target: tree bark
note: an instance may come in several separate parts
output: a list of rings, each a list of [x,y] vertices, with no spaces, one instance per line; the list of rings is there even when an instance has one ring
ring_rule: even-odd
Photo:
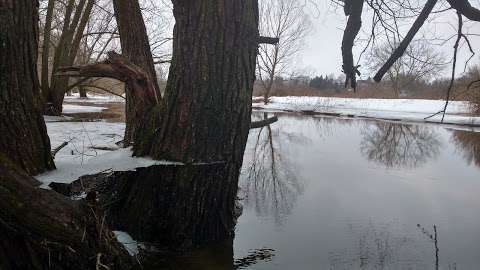
[[[53,191],[40,189],[35,186],[35,180],[11,167],[6,167],[10,162],[0,157],[0,269],[6,270],[23,269],[97,269],[100,263],[112,269],[133,269],[134,263],[125,250],[116,240],[113,234],[104,221],[102,213],[98,211],[93,201],[88,203],[81,201],[74,202]]]
[[[18,166],[30,174],[37,174],[55,168],[50,152],[50,143],[43,118],[41,114],[42,107],[40,96],[36,66],[37,62],[38,32],[37,25],[38,20],[37,1],[18,1],[8,0],[0,2],[0,135],[0,152],[9,157]]]
[[[53,13],[55,6],[55,0],[48,0],[47,12],[45,22],[43,39],[42,54],[41,78],[41,86],[43,92],[47,92],[50,86],[49,71],[50,44],[51,40],[51,28],[53,17]]]
[[[173,1],[175,20],[173,57],[164,102],[156,99],[154,83],[148,72],[113,53],[109,53],[109,59],[102,63],[80,67],[65,68],[60,71],[65,76],[105,76],[125,81],[138,103],[135,107],[138,122],[133,149],[135,155],[176,161],[184,164],[173,172],[167,169],[159,169],[147,176],[131,178],[132,183],[121,193],[132,199],[122,208],[123,214],[130,213],[128,220],[138,225],[127,229],[142,239],[160,243],[170,248],[186,248],[231,238],[235,222],[235,202],[238,185],[238,179],[250,126],[251,104],[259,37],[258,28],[258,6],[256,0],[203,0],[199,1]],[[141,232],[139,221],[142,228],[162,228],[154,233]],[[148,200],[142,200],[141,196],[147,196]],[[141,213],[145,215],[140,219],[137,215]],[[161,206],[152,206],[157,201]]]
[[[2,0],[0,4],[0,128],[1,135],[0,144],[0,269],[99,269],[100,264],[111,269],[131,269],[134,265],[123,247],[116,241],[112,233],[102,221],[103,214],[97,210],[95,197],[87,203],[71,201],[57,193],[37,188],[38,182],[27,174],[35,174],[54,168],[50,150],[50,145],[42,115],[36,64],[38,35],[38,1],[26,0]]]
[[[165,105],[152,128],[146,124],[134,144],[134,153],[141,156],[148,155],[156,159],[164,159],[213,168],[217,167],[218,175],[211,177],[188,173],[181,173],[174,176],[175,182],[185,194],[190,193],[191,197],[178,197],[164,211],[175,213],[172,219],[166,221],[171,226],[176,226],[176,235],[183,235],[196,246],[207,242],[224,240],[232,236],[235,220],[235,202],[238,186],[238,179],[250,126],[252,93],[255,76],[255,67],[258,48],[258,4],[256,0],[226,0],[220,1],[202,0],[200,1],[173,1],[175,20],[173,56],[165,96]],[[156,186],[163,186],[163,179],[169,179],[168,175],[159,172]],[[209,237],[192,238],[191,232],[208,232]],[[209,217],[208,222],[202,222],[204,217]],[[191,211],[181,211],[189,207]],[[156,196],[162,196],[161,192]]]
[[[355,40],[361,28],[362,22],[361,18],[363,9],[364,0],[347,0],[345,2],[344,11],[346,16],[349,16],[346,27],[344,31],[341,50],[342,50],[342,54],[343,64],[342,68],[346,76],[345,87],[351,86],[355,91],[357,86],[356,77],[359,73],[356,66],[354,65],[353,52],[352,52]]]
[[[141,12],[138,0],[113,0],[114,11],[120,35],[120,39],[122,50],[122,55],[132,63],[143,69],[150,76],[150,80],[154,83],[155,91],[158,100],[162,99],[157,80],[153,59],[144,21]],[[135,111],[138,106],[142,106],[141,101],[135,100],[135,96],[131,94],[133,89],[126,89],[126,126],[124,138],[124,147],[130,146],[135,140],[135,132],[138,127],[139,117],[144,117],[136,115]]]
[[[60,39],[55,51],[54,61],[52,71],[54,74],[61,67],[66,66],[70,66],[74,64],[79,48],[82,37],[95,2],[94,0],[80,0],[74,11],[75,0],[70,0],[66,8],[64,23]],[[58,77],[52,76],[51,85],[48,91],[43,91],[43,94],[45,102],[45,114],[50,115],[61,115],[63,109],[62,107],[64,96],[68,89],[69,77]]]

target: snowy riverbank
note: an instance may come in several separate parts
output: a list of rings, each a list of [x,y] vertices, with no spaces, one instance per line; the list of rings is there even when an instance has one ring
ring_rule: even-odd
[[[268,105],[261,103],[253,103],[253,108],[272,110],[302,112],[330,114],[337,114],[341,116],[349,116],[384,119],[391,120],[400,120],[418,122],[430,122],[439,123],[442,119],[442,113],[427,119],[431,115],[443,110],[445,103],[443,100],[398,99],[366,99],[344,98],[322,97],[298,97],[288,96],[286,97],[272,97]],[[461,101],[453,101],[449,103],[443,123],[463,125],[480,126],[480,117],[474,117],[469,115],[469,103]]]

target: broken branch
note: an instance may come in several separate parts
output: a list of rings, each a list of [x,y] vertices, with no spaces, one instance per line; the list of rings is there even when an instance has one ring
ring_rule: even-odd
[[[275,45],[279,43],[279,38],[277,37],[271,37],[259,36],[258,41],[259,44],[270,44]]]
[[[278,117],[276,116],[275,116],[259,121],[257,121],[251,122],[250,129],[262,128],[263,127],[269,125],[278,121]]]

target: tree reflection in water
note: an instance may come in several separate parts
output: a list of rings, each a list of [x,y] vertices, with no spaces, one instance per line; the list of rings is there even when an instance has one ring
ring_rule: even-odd
[[[403,124],[387,122],[376,122],[373,124],[368,124],[362,131],[362,140],[360,146],[361,153],[370,160],[384,165],[389,168],[396,167],[415,168],[421,166],[430,159],[434,158],[438,155],[441,145],[440,141],[434,130],[426,126],[409,124]]]
[[[330,263],[330,269],[373,270],[400,269],[439,269],[439,257],[436,226],[434,235],[426,237],[428,231],[420,225],[401,225],[396,221],[380,224],[371,221],[366,223],[360,222],[351,222],[348,227],[352,248],[331,252],[329,257]],[[448,263],[449,269],[457,264]]]
[[[234,259],[233,244],[233,240],[232,240],[221,243],[217,243],[179,256],[172,255],[164,257],[153,256],[144,258],[143,269],[168,270],[183,270],[187,269],[202,270],[229,270],[246,269],[258,263],[271,261],[274,256],[275,250],[266,248],[250,250],[247,255],[241,258]]]
[[[461,149],[464,159],[470,164],[474,164],[480,167],[480,133],[476,132],[455,130],[453,134],[452,138],[457,148]]]
[[[254,208],[258,215],[263,216],[273,216],[277,224],[281,224],[285,216],[290,213],[297,197],[302,191],[303,187],[299,180],[295,174],[294,169],[295,168],[290,155],[284,151],[284,146],[279,142],[292,141],[292,134],[283,134],[287,138],[279,138],[282,134],[280,129],[272,130],[272,127],[269,125],[262,128],[252,131],[251,136],[255,136],[254,144],[248,145],[253,148],[248,150],[250,159],[246,161],[243,172],[245,178],[240,189],[240,196],[243,200],[245,206]],[[263,118],[267,118],[266,113]]]

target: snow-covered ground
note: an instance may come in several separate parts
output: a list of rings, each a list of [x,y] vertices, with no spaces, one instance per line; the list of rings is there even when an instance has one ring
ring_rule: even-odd
[[[146,158],[140,158],[132,157],[132,153],[131,149],[125,149],[117,147],[116,142],[122,140],[125,127],[125,123],[110,123],[102,121],[98,122],[47,122],[47,128],[53,150],[64,142],[68,142],[68,145],[59,151],[55,157],[56,170],[36,176],[39,181],[43,183],[42,187],[47,187],[50,182],[70,183],[87,174],[93,174],[111,170],[116,171],[120,171],[133,170],[140,167],[145,167],[158,164],[178,164],[173,162],[157,161]],[[99,148],[104,149],[108,148],[110,150],[100,150]]]
[[[120,103],[125,102],[125,99],[118,96],[108,95],[103,95],[91,94],[89,93],[87,94],[88,98],[80,98],[78,93],[75,93],[71,96],[65,96],[64,98],[64,102],[89,103],[95,103],[99,104],[104,103]]]
[[[330,113],[343,115],[374,118],[394,120],[400,120],[420,122],[441,122],[442,114],[426,119],[425,118],[444,109],[445,102],[441,100],[398,99],[366,99],[344,98],[322,97],[298,97],[288,96],[286,97],[271,97],[270,102],[267,106],[262,103],[253,103],[253,107],[271,110],[294,111],[311,111],[319,113]],[[480,126],[480,117],[475,117],[469,116],[469,102],[457,101],[450,102],[443,122],[447,124],[454,124]]]
[[[67,146],[60,150],[55,156],[56,170],[35,177],[43,183],[42,187],[46,187],[51,182],[58,182],[69,183],[86,174],[93,174],[109,170],[118,171],[133,170],[137,168],[160,164],[170,164],[179,165],[179,163],[164,161],[156,161],[146,158],[140,158],[132,157],[132,150],[120,148],[115,143],[122,140],[125,127],[125,123],[111,123],[103,121],[95,122],[71,122],[69,117],[46,117],[47,128],[53,150],[63,143],[68,142]],[[322,113],[334,113],[342,115],[376,118],[390,120],[401,120],[423,122],[440,122],[441,114],[424,121],[424,118],[443,109],[444,101],[430,100],[411,100],[399,99],[395,100],[367,99],[326,98],[318,97],[273,97],[270,104],[254,103],[255,107],[268,110],[299,111],[312,111]],[[468,116],[468,103],[454,101],[449,105],[444,123],[465,125],[480,126],[480,117],[474,117]],[[100,112],[105,108],[97,107],[65,104],[65,109],[70,112]],[[464,126],[453,126],[449,128],[467,128]]]
[[[98,113],[108,108],[103,107],[91,106],[86,106],[67,104],[63,104],[63,113],[67,114],[78,113]]]

